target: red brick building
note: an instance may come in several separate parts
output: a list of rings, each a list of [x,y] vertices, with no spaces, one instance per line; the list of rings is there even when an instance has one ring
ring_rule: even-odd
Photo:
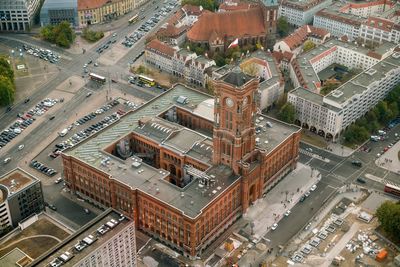
[[[198,255],[245,212],[249,205],[258,199],[297,165],[300,128],[280,122],[257,113],[258,81],[235,69],[215,82],[215,97],[191,89],[179,84],[135,110],[128,113],[117,122],[88,140],[63,153],[64,174],[67,185],[71,191],[102,205],[115,208],[135,220],[137,229],[144,232],[188,256]]]
[[[205,46],[212,51],[225,51],[230,44],[237,38],[240,46],[260,44],[267,48],[267,41],[275,38],[278,9],[278,1],[258,1],[258,4],[240,5],[239,7],[228,12],[204,12],[199,16],[198,21],[187,31],[187,38],[190,42]]]

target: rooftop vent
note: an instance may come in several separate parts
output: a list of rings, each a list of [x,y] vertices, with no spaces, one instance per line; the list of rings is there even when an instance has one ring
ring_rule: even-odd
[[[188,98],[185,96],[179,96],[176,101],[178,103],[183,105],[188,103]]]
[[[371,76],[375,74],[377,71],[376,70],[371,68],[372,69],[367,70],[365,73]]]
[[[338,90],[336,90],[332,92],[332,96],[336,97],[337,98],[341,97],[343,94],[343,92]]]
[[[141,166],[141,162],[135,161],[133,163],[132,161],[132,166],[133,168],[137,168]]]

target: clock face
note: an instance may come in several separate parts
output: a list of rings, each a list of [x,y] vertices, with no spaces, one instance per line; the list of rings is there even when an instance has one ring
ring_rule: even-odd
[[[232,99],[230,98],[226,98],[225,102],[228,107],[233,107],[234,103]]]

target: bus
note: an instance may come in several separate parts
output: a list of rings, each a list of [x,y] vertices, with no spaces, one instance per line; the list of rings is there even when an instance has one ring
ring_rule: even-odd
[[[399,198],[400,198],[400,187],[393,184],[386,183],[384,189],[385,192],[391,195],[393,195]]]
[[[155,83],[154,79],[152,79],[143,75],[138,75],[138,79],[144,83],[150,85],[150,86],[154,86],[155,84]]]
[[[102,76],[98,75],[94,73],[89,73],[89,75],[90,79],[91,79],[98,82],[103,83],[107,82],[106,81],[106,78]]]
[[[137,22],[139,18],[138,14],[135,15],[131,18],[129,19],[129,23],[132,24]]]

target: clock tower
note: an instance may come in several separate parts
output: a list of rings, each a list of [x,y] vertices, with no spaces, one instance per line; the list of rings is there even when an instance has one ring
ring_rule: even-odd
[[[254,78],[243,73],[239,67],[237,66],[218,80],[214,81],[215,101],[214,110],[213,153],[213,164],[223,164],[231,167],[235,174],[239,174],[239,163],[244,157],[255,149],[255,118],[257,110],[257,105],[256,96],[259,83],[258,78]]]

